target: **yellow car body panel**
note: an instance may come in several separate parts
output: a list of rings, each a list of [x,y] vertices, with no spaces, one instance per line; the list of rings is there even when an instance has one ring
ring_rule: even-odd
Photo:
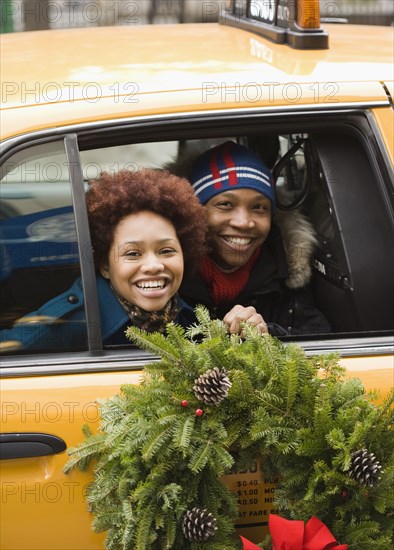
[[[381,135],[385,145],[385,149],[392,163],[394,164],[394,130],[393,109],[392,105],[385,108],[379,109],[373,109],[372,111],[377,124]]]
[[[48,456],[1,461],[2,501],[0,547],[24,550],[62,550],[99,549],[103,547],[103,537],[94,534],[90,527],[91,520],[84,497],[84,489],[89,482],[91,476],[77,471],[67,476],[61,471],[67,460],[67,453]],[[138,383],[140,372],[123,372],[39,377],[2,380],[2,431],[13,432],[37,432],[53,434],[64,439],[68,447],[76,446],[83,438],[81,427],[85,424],[96,427],[98,419],[96,400],[114,395],[122,383]],[[42,533],[42,517],[45,517],[45,537]],[[72,530],[68,520],[71,516],[73,520]]]
[[[234,92],[234,87],[228,88],[215,84],[213,89],[209,83],[205,93],[202,89],[143,94],[131,97],[127,96],[116,101],[112,98],[104,97],[93,104],[82,100],[75,104],[67,102],[60,106],[58,103],[48,104],[42,107],[26,107],[10,112],[6,110],[2,112],[1,123],[2,138],[4,139],[39,130],[96,122],[121,119],[121,120],[172,114],[195,114],[207,112],[222,112],[226,110],[241,110],[275,108],[287,108],[316,106],[314,83],[300,84],[295,88],[293,84],[258,85],[246,83],[245,88]],[[351,83],[325,83],[323,92],[328,106],[330,94],[335,94],[334,103],[346,103],[350,106],[365,105],[366,101],[372,103],[388,104],[387,98],[380,83],[374,82]],[[240,103],[237,98],[243,93],[250,94],[258,94],[259,99],[251,101]],[[288,101],[290,90],[300,95],[297,101]],[[129,100],[135,100],[131,108],[128,104]],[[206,101],[202,100],[205,94]]]
[[[346,34],[338,26],[326,25],[330,36],[330,49],[320,51],[298,51],[281,44],[275,44],[248,32],[217,24],[189,24],[175,27],[163,26],[146,27],[90,28],[3,35],[1,39],[2,95],[1,139],[27,132],[74,124],[131,117],[240,108],[291,107],[302,105],[330,105],[338,103],[380,102],[389,103],[381,82],[392,78],[392,53],[393,37],[390,27],[346,27]],[[29,52],[28,64],[21,53]]]
[[[384,84],[391,97],[392,101],[394,98],[394,81],[392,80],[390,81],[385,81]]]
[[[359,378],[363,383],[365,388],[369,390],[376,390],[378,393],[377,402],[381,402],[387,394],[390,389],[394,386],[394,358],[391,354],[372,357],[347,357],[341,359],[341,365],[346,368],[346,377]]]

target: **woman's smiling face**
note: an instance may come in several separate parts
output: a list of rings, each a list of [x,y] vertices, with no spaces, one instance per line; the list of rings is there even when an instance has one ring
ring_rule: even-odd
[[[241,267],[248,261],[256,249],[264,243],[267,238],[271,228],[271,201],[262,194],[249,188],[225,191],[211,198],[205,205],[208,217],[210,253],[211,257],[220,268],[227,269]]]
[[[150,211],[144,211],[131,214],[121,220],[116,228],[112,245],[109,253],[108,264],[102,267],[100,271],[103,277],[110,280],[112,285],[119,295],[129,302],[149,312],[160,311],[176,293],[182,281],[184,266],[182,249],[174,227],[170,221],[160,215]]]

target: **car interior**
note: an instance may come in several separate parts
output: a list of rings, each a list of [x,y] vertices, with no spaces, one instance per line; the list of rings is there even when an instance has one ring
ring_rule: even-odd
[[[214,131],[200,125],[195,131],[170,127],[167,132],[157,130],[133,136],[122,127],[115,132],[87,132],[79,137],[80,156],[85,187],[103,171],[135,170],[141,167],[170,170],[180,176],[187,177],[194,159],[206,149],[227,140],[234,140],[255,151],[273,172],[277,193],[276,224],[300,231],[303,223],[312,228],[315,243],[307,265],[300,263],[300,269],[312,269],[312,286],[316,306],[324,313],[332,328],[334,337],[350,335],[384,335],[392,332],[394,323],[392,213],[389,194],[389,175],[385,168],[386,162],[367,121],[350,120],[321,124],[317,121],[300,124],[296,122],[264,125],[245,122],[236,134],[229,124]],[[60,142],[55,145],[46,143],[30,146],[18,152],[16,158],[11,156],[3,166],[1,189],[1,241],[2,257],[0,274],[1,328],[10,328],[19,317],[35,310],[46,301],[67,289],[80,274],[79,259],[70,178],[63,166],[67,166]],[[293,246],[293,253],[302,257],[309,253]]]

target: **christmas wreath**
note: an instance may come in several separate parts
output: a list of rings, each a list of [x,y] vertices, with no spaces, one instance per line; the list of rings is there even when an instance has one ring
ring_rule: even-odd
[[[94,464],[94,478],[87,491],[87,500],[93,516],[93,529],[97,532],[107,531],[106,549],[153,550],[225,550],[241,548],[240,538],[235,536],[233,523],[237,513],[237,499],[220,478],[234,468],[247,468],[260,456],[266,476],[279,477],[275,498],[277,507],[285,518],[304,521],[315,515],[331,530],[337,541],[348,544],[349,549],[386,550],[393,547],[393,529],[394,443],[392,425],[394,391],[377,406],[358,379],[345,379],[336,354],[306,357],[302,348],[295,344],[285,344],[268,335],[262,337],[250,326],[244,325],[242,336],[228,335],[223,322],[210,319],[206,310],[200,306],[196,311],[198,323],[187,331],[173,324],[168,325],[166,335],[145,333],[134,327],[128,329],[128,337],[137,345],[161,358],[146,365],[140,385],[124,385],[119,394],[99,403],[101,419],[98,434],[92,434],[84,427],[86,439],[68,453],[72,456],[65,468],[66,473],[75,468],[83,470]],[[271,548],[269,537],[263,543],[265,549]]]

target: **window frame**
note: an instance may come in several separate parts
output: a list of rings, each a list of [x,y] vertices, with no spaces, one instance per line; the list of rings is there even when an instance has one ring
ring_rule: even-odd
[[[70,172],[81,265],[81,275],[84,290],[89,338],[89,351],[73,353],[71,359],[69,354],[59,353],[5,356],[1,358],[3,375],[10,376],[48,374],[141,369],[145,363],[156,359],[151,355],[137,349],[104,350],[94,330],[99,320],[99,311],[93,262],[83,252],[90,240],[85,200],[80,200],[85,192],[79,151],[95,148],[105,143],[109,146],[131,143],[144,143],[150,141],[167,141],[203,137],[210,138],[233,134],[235,126],[239,135],[258,133],[264,123],[264,132],[280,132],[281,127],[296,133],[313,128],[323,116],[326,127],[336,127],[344,124],[358,132],[362,132],[363,137],[376,154],[374,170],[378,175],[382,189],[391,205],[391,213],[394,208],[389,196],[392,189],[390,178],[391,165],[383,140],[370,108],[383,106],[373,104],[355,108],[336,106],[335,110],[324,107],[311,110],[297,108],[287,112],[243,109],[230,112],[215,112],[139,117],[135,119],[105,121],[67,127],[54,131],[46,130],[7,140],[4,144],[4,161],[18,150],[47,141],[64,140],[66,152],[71,163]],[[394,347],[392,334],[364,334],[341,338],[339,333],[331,338],[310,340],[297,339],[297,343],[303,347],[308,355],[326,352],[337,351],[343,356],[387,355],[393,353]]]
[[[73,213],[75,222],[81,279],[84,292],[84,301],[87,336],[87,347],[89,352],[94,353],[102,351],[101,331],[96,329],[99,324],[99,310],[94,266],[91,248],[91,243],[85,196],[84,184],[78,147],[77,136],[74,132],[64,134],[34,139],[34,133],[27,142],[8,149],[1,159],[2,164],[11,158],[17,153],[47,143],[63,143],[64,154],[68,164]],[[57,352],[48,350],[48,356]],[[26,359],[30,354],[21,354]],[[30,355],[34,357],[35,353]]]
[[[98,300],[95,270],[85,196],[84,182],[76,134],[67,134],[64,139],[66,155],[69,166],[71,184],[73,207],[76,225],[77,240],[80,259],[81,278],[84,295],[84,301],[87,331],[88,350],[93,353],[102,351],[102,342],[100,326],[100,320]]]

